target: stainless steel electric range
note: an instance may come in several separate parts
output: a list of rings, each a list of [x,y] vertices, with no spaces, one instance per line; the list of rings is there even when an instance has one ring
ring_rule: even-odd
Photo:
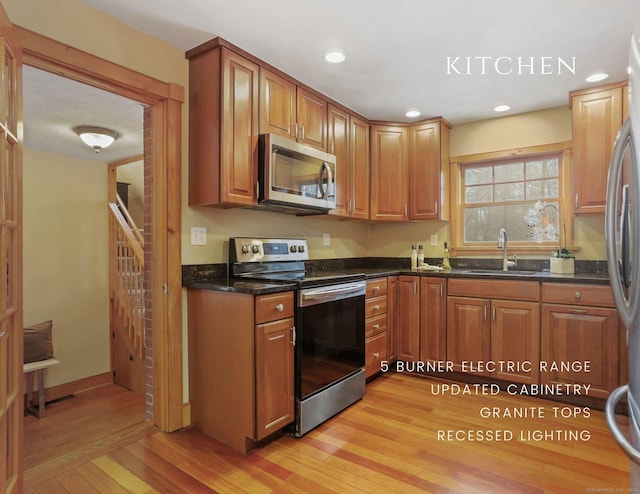
[[[309,259],[307,242],[303,239],[260,239],[243,237],[229,239],[229,272],[235,277],[261,279],[266,281],[294,283],[297,287],[295,318],[295,386],[296,408],[295,434],[298,438],[363,397],[365,389],[365,322],[365,274],[306,272],[304,261]]]

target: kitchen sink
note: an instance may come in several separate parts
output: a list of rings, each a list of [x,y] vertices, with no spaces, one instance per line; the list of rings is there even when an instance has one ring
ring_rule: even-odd
[[[510,276],[532,276],[537,274],[537,271],[515,270],[504,271],[500,270],[482,269],[474,269],[470,270],[465,270],[460,272],[464,274],[481,275],[499,275]]]

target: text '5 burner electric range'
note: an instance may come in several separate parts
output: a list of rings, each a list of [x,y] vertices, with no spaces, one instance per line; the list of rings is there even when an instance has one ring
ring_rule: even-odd
[[[229,245],[229,257],[230,271],[234,277],[258,279],[273,282],[279,281],[297,284],[295,319],[295,392],[296,404],[295,435],[299,437],[361,398],[365,391],[365,296],[366,286],[364,274],[325,273],[306,273],[304,261],[309,259],[306,239],[275,239],[231,238]]]

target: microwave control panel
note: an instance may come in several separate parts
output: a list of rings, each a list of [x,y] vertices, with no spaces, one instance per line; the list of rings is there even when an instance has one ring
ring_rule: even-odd
[[[259,239],[244,237],[230,238],[230,262],[237,262],[241,263],[254,262],[296,261],[309,260],[307,242],[305,239]]]

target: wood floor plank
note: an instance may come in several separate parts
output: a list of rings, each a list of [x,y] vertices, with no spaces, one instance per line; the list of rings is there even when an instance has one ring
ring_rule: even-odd
[[[128,491],[118,483],[103,470],[98,467],[94,462],[87,462],[76,469],[77,472],[91,485],[100,493],[117,494],[126,494]]]
[[[103,471],[116,482],[123,487],[129,492],[133,494],[143,494],[153,492],[154,489],[136,475],[109,456],[101,456],[91,462]]]

